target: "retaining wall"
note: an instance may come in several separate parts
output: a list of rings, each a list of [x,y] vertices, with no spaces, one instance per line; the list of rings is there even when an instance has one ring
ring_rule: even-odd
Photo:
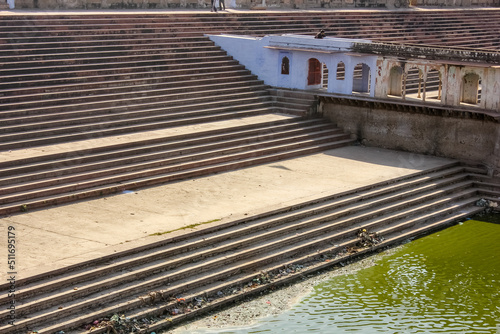
[[[412,152],[457,159],[468,162],[486,165],[492,174],[500,175],[500,127],[497,121],[457,117],[448,117],[392,110],[343,105],[331,103],[320,103],[319,112],[346,131],[352,133],[364,145]]]

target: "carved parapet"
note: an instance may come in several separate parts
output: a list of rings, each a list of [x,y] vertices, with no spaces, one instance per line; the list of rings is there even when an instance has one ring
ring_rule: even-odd
[[[457,61],[467,63],[475,62],[493,64],[500,64],[500,52],[488,52],[482,51],[434,47],[409,45],[382,43],[354,43],[352,46],[352,51],[367,54],[374,54],[384,56],[389,56],[407,58],[413,58],[444,61]]]

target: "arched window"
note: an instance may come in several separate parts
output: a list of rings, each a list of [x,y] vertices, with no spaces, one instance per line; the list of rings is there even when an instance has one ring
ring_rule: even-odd
[[[479,104],[480,100],[480,90],[481,80],[479,75],[475,73],[468,73],[463,77],[462,84],[461,102],[469,104]]]
[[[321,64],[318,59],[314,58],[310,58],[308,61],[309,65],[307,81],[308,81],[308,85],[317,85],[321,84],[322,71],[322,67]]]
[[[281,67],[281,74],[286,75],[290,74],[289,73],[289,58],[285,56],[285,57],[282,58]]]
[[[337,66],[336,79],[339,80],[344,80],[345,78],[345,65],[342,61],[340,62],[339,62]]]

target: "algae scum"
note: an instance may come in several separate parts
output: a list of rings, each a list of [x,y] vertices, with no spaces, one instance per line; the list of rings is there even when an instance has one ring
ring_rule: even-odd
[[[458,225],[414,241],[399,248],[392,254],[381,258],[376,265],[362,270],[352,275],[338,276],[315,287],[315,291],[291,310],[279,316],[266,319],[251,328],[222,330],[217,333],[310,333],[412,333],[500,333],[500,224],[470,220]]]

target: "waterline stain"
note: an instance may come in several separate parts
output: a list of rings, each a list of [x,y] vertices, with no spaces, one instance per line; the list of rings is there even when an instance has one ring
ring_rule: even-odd
[[[288,312],[265,320],[250,328],[219,330],[218,333],[232,334],[253,333],[361,333],[365,334],[378,333],[477,333],[500,334],[500,224],[470,220],[463,223],[404,245],[392,254],[381,258],[376,265],[362,270],[355,274],[335,277],[315,287],[315,291]]]

